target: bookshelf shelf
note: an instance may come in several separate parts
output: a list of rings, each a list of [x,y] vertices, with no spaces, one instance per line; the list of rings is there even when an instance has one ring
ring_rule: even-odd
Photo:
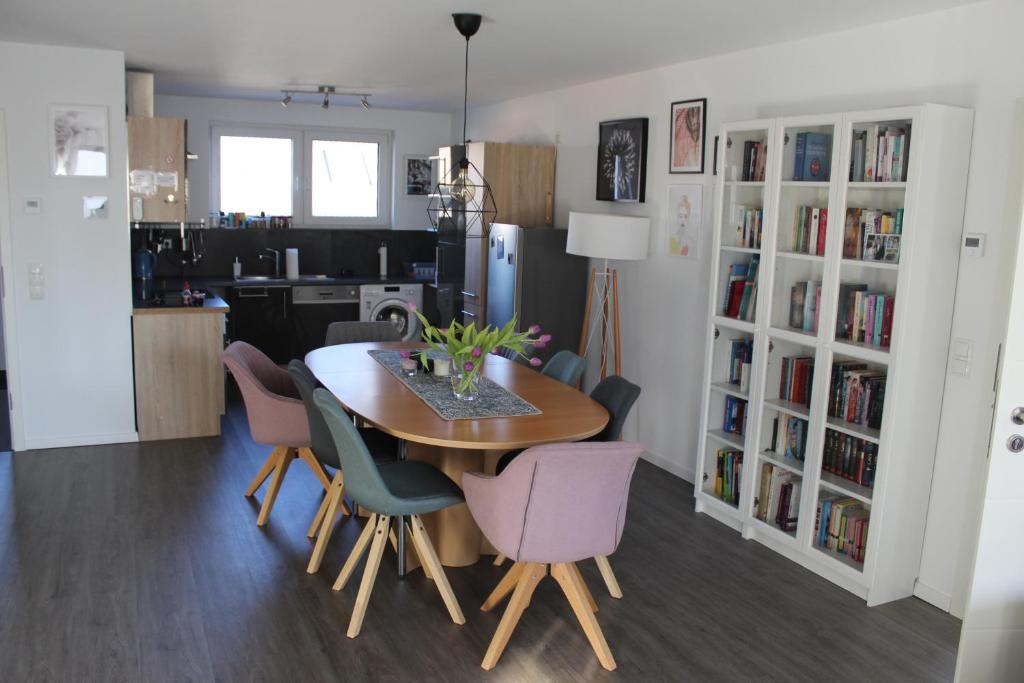
[[[707,436],[725,445],[738,450],[743,450],[744,446],[744,440],[742,436],[720,430],[709,430]]]
[[[844,434],[858,438],[876,444],[880,443],[881,431],[849,422],[836,417],[828,416],[827,423],[829,428]]]
[[[749,394],[741,391],[739,386],[725,382],[720,382],[711,384],[711,389],[716,392],[736,397],[745,400],[749,400]]]
[[[798,475],[803,476],[804,468],[804,462],[795,458],[782,455],[769,450],[765,450],[760,453],[762,459],[778,467]]]
[[[717,157],[724,161],[717,185],[699,449],[697,507],[875,605],[912,595],[921,556],[949,345],[955,283],[950,276],[958,262],[973,117],[971,110],[927,104],[900,108],[755,120],[723,125]],[[711,500],[720,449],[742,450],[755,455],[740,467],[738,506]],[[860,536],[862,561],[816,546],[815,525],[822,514]],[[795,532],[785,532],[758,517],[761,479],[770,473],[770,485],[783,487],[788,518],[799,520]],[[743,438],[721,431],[724,403],[745,400]],[[723,316],[725,302],[735,302],[746,265],[743,293],[752,306],[742,320]],[[743,392],[721,382],[734,376],[736,337],[743,337]],[[871,416],[872,429],[831,416],[830,412]],[[858,472],[862,485],[836,474],[841,462]],[[886,340],[887,347],[844,338]],[[860,260],[863,254],[899,260]],[[874,183],[873,177],[897,179]]]

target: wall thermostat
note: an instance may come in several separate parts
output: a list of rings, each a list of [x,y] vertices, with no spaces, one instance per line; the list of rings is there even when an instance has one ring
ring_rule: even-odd
[[[985,242],[985,235],[980,233],[966,233],[963,239],[963,254],[967,257],[980,257],[984,256]]]

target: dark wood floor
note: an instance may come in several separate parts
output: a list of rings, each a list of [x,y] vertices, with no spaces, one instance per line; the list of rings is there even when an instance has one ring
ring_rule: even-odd
[[[691,486],[643,462],[634,479],[624,539],[612,562],[626,596],[618,602],[604,594],[594,563],[581,565],[601,608],[598,616],[620,668],[614,674],[601,670],[558,587],[549,579],[541,585],[497,668],[488,675],[478,665],[501,615],[476,609],[502,573],[487,562],[448,573],[468,620],[464,627],[453,626],[433,586],[418,572],[402,581],[394,575],[394,555],[387,554],[359,639],[344,636],[357,585],[336,593],[329,588],[358,532],[358,522],[346,521],[335,536],[320,574],[310,577],[304,570],[311,546],[303,534],[318,504],[315,479],[301,466],[292,467],[267,528],[255,527],[256,505],[241,494],[268,451],[251,443],[242,414],[233,409],[221,438],[0,455],[0,681],[478,681],[600,680],[639,681],[931,681],[952,679],[960,622],[914,598],[870,610],[857,598],[693,511]]]

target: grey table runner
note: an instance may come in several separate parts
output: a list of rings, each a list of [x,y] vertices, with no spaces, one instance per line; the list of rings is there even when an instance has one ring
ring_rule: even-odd
[[[398,350],[368,350],[371,356],[411,390],[443,419],[452,420],[523,416],[541,414],[540,410],[520,397],[485,377],[480,378],[480,391],[475,401],[462,401],[454,397],[450,378],[438,378],[426,373],[421,365],[416,375],[410,377],[401,373],[401,356]],[[429,352],[430,357],[444,357],[436,352]]]

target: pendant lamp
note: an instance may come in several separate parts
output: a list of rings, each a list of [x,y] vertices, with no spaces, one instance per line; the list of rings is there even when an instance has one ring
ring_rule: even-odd
[[[466,41],[464,84],[463,156],[439,181],[430,196],[428,207],[428,215],[434,230],[463,234],[467,237],[485,238],[497,215],[497,211],[492,191],[483,174],[466,158],[466,124],[468,108],[468,84],[469,40],[478,31],[482,18],[480,14],[456,13],[452,15],[456,28]]]

